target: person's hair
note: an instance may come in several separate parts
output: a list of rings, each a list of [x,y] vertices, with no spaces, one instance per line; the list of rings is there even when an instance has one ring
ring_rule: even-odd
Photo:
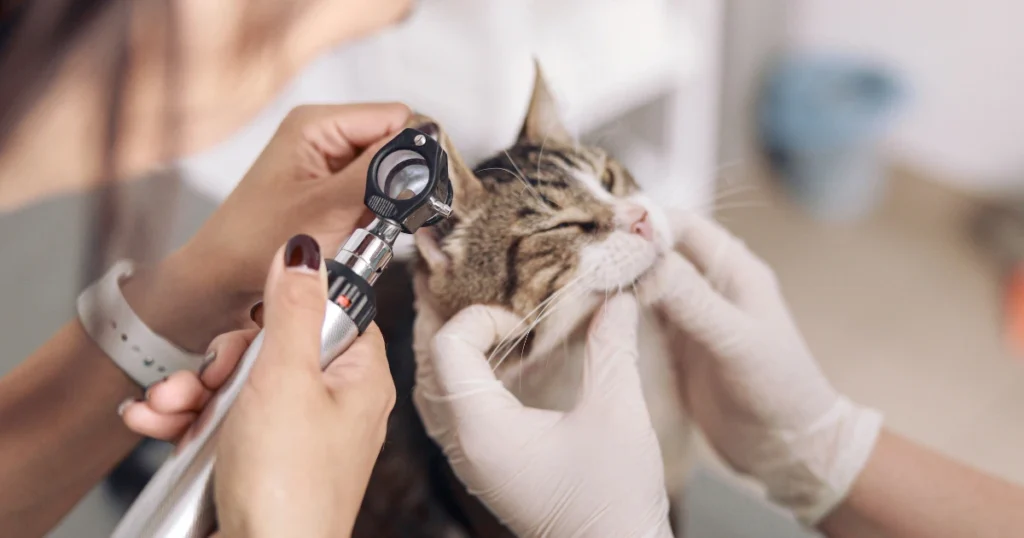
[[[103,139],[103,184],[98,188],[86,238],[88,243],[81,273],[85,284],[95,280],[111,261],[112,243],[118,229],[122,229],[118,185],[115,181],[115,154],[122,111],[122,98],[130,65],[129,30],[133,8],[141,1],[146,1],[157,7],[162,6],[170,38],[176,38],[174,10],[163,0],[0,0],[0,155],[4,152],[7,142],[63,67],[73,51],[82,46],[93,47],[92,53],[106,59],[106,72],[102,74],[107,88],[102,94],[107,96],[105,125],[97,126]],[[126,251],[135,251],[146,242],[137,237]],[[165,132],[173,132],[171,118],[165,117]],[[168,69],[177,69],[175,58],[167,58]],[[178,46],[168,46],[164,49],[169,55],[178,50]]]

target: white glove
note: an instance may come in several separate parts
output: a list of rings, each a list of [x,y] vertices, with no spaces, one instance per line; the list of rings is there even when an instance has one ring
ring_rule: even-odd
[[[462,311],[441,328],[437,314],[420,301],[416,323],[417,381],[413,398],[430,436],[442,447],[457,477],[511,530],[522,537],[671,537],[661,454],[642,393],[636,365],[638,310],[634,296],[613,297],[592,322],[587,343],[583,384],[575,409],[567,413],[524,407],[496,378],[484,355],[498,340],[516,328],[521,318],[497,307],[473,306]]]
[[[812,527],[845,497],[873,450],[882,422],[880,413],[858,406],[840,394],[826,380],[806,346],[787,309],[772,270],[729,233],[713,223],[695,215],[683,215],[674,224],[677,245],[694,263],[672,252],[638,288],[642,300],[656,304],[672,331],[672,347],[679,370],[683,401],[711,444],[736,470],[763,481],[772,500],[790,509],[802,523]]]

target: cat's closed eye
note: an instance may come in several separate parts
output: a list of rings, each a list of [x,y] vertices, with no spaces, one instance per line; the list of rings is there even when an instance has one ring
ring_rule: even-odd
[[[585,233],[591,233],[597,230],[598,226],[596,222],[592,221],[567,221],[542,229],[537,233],[544,233],[576,228],[577,228]]]
[[[612,192],[615,185],[614,176],[610,168],[606,167],[603,172],[601,178],[601,185],[604,189],[610,193]]]

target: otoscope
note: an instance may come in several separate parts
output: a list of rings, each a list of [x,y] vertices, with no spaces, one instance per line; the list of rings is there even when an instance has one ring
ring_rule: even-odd
[[[392,258],[394,244],[400,233],[413,233],[421,227],[434,225],[450,216],[453,194],[448,174],[448,157],[435,139],[420,130],[406,128],[374,155],[368,170],[364,203],[377,216],[367,227],[355,230],[334,258],[326,262],[328,277],[328,302],[321,332],[320,365],[325,368],[365,330],[376,314],[375,294],[372,286]],[[245,383],[261,349],[263,334],[262,330],[244,354],[231,377],[214,396],[178,445],[131,506],[112,534],[112,538],[206,538],[217,527],[213,503],[212,475],[217,434],[220,426]]]

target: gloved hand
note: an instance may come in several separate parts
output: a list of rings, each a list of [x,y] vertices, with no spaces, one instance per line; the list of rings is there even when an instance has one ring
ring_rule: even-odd
[[[691,259],[672,252],[638,287],[641,300],[657,305],[672,333],[671,345],[676,358],[684,403],[715,449],[737,470],[760,480],[773,500],[790,509],[805,524],[813,526],[843,499],[870,456],[883,422],[880,413],[858,406],[836,391],[824,377],[789,314],[772,270],[725,230],[697,215],[682,215],[673,225],[678,248]]]
[[[516,327],[521,319],[503,309],[475,305],[460,312],[439,330],[441,323],[436,313],[420,299],[416,324],[417,382],[413,397],[429,434],[442,447],[457,477],[517,536],[670,537],[668,503],[658,442],[643,398],[637,368],[637,303],[632,295],[612,298],[591,323],[587,344],[582,389],[575,409],[567,413],[524,407],[496,378],[483,353]]]

